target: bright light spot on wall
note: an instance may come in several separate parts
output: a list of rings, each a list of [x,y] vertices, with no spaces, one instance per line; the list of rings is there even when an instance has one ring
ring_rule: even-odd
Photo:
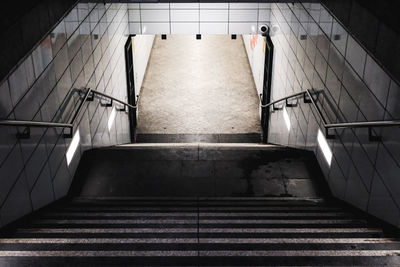
[[[279,25],[276,24],[272,26],[272,31],[273,33],[277,33],[281,30],[280,29]]]
[[[79,128],[75,133],[69,146],[66,154],[67,164],[68,165],[69,165],[78,147],[80,140]]]
[[[317,140],[320,148],[322,151],[327,162],[329,166],[331,165],[332,157],[332,152],[323,133],[322,133],[320,129],[319,128],[318,133]]]
[[[256,28],[253,24],[251,27],[252,34],[253,33],[257,32],[256,31]]]
[[[113,107],[109,118],[108,121],[108,130],[110,131],[114,122],[116,116],[116,112],[115,107]]]
[[[142,30],[142,34],[145,34],[147,29],[146,30],[146,26],[143,26]]]
[[[290,131],[291,125],[290,119],[287,111],[285,107],[283,109],[283,115],[286,126],[288,130],[289,131]]]

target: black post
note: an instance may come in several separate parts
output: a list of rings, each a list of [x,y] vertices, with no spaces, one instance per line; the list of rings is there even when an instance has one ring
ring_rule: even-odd
[[[264,78],[263,83],[263,93],[262,104],[268,104],[271,100],[271,89],[272,71],[273,55],[273,51],[274,47],[271,39],[269,35],[269,29],[263,35],[265,38],[266,45],[265,50]],[[263,136],[262,142],[267,143],[268,141],[269,121],[270,117],[270,108],[263,108],[261,115],[261,120]]]

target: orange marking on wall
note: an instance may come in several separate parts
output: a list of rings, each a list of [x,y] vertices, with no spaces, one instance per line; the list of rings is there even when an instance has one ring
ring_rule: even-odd
[[[250,46],[253,51],[254,49],[257,44],[258,39],[258,35],[256,34],[257,35],[252,35],[251,39],[250,40]]]

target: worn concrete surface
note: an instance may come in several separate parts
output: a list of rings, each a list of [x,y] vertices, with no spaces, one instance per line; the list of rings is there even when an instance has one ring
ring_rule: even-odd
[[[315,197],[327,194],[321,186],[322,176],[311,153],[304,152],[273,145],[241,144],[229,144],[177,143],[175,144],[134,144],[93,150],[85,152],[84,157],[80,164],[79,170],[74,179],[74,195],[95,197],[104,196],[141,196],[164,197],[203,197],[272,196]]]
[[[226,134],[249,133],[260,133],[259,102],[243,42],[241,37],[231,41],[230,35],[202,35],[202,39],[197,41],[194,35],[168,35],[167,40],[161,40],[160,36],[156,36],[146,75],[142,86],[139,101],[137,133],[168,134]]]

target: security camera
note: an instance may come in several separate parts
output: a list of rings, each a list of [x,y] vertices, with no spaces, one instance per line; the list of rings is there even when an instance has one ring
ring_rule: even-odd
[[[269,30],[269,27],[266,25],[261,25],[259,28],[259,29],[261,33],[261,34],[266,35],[264,34],[268,34]]]

